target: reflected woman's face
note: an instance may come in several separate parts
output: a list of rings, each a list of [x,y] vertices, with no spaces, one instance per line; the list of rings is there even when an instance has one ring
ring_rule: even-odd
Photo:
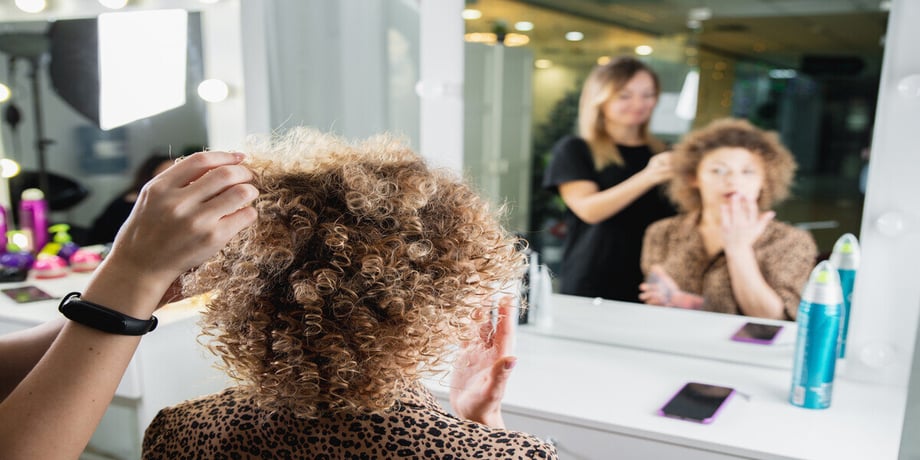
[[[607,101],[601,107],[606,123],[621,126],[639,126],[649,120],[657,102],[656,87],[653,77],[647,72],[641,70]]]
[[[764,159],[744,148],[732,147],[722,147],[705,154],[697,168],[695,184],[699,189],[704,209],[718,209],[721,205],[729,202],[734,195],[740,194],[754,201],[758,199],[764,183],[765,173]]]

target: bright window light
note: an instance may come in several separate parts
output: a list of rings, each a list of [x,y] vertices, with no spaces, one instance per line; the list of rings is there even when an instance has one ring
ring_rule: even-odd
[[[692,120],[696,117],[699,80],[699,72],[696,70],[690,70],[687,74],[679,95],[675,111],[676,116],[685,120]]]
[[[45,0],[15,0],[16,6],[22,11],[28,13],[37,13],[42,11],[46,8],[47,4]]]
[[[107,13],[98,16],[100,85],[100,128],[107,130],[184,105],[186,93],[187,25],[187,12],[183,10],[154,10],[150,11]]]

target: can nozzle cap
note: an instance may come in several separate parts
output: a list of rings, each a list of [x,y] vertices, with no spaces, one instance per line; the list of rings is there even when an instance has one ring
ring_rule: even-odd
[[[812,303],[816,303],[832,305],[840,304],[842,301],[842,296],[840,280],[836,267],[830,261],[821,261],[812,271],[802,294],[802,299]]]
[[[22,191],[21,196],[21,200],[39,200],[44,199],[44,194],[41,189],[35,188],[29,188]]]
[[[829,260],[839,269],[848,270],[857,270],[860,260],[860,248],[858,240],[854,234],[846,233],[839,238],[835,243]]]

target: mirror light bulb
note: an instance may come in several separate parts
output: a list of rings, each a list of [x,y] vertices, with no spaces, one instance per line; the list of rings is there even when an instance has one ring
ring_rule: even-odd
[[[98,0],[101,5],[107,8],[112,9],[120,9],[126,6],[129,0]]]
[[[204,100],[210,102],[220,102],[226,99],[229,94],[229,86],[224,81],[217,79],[207,79],[200,83],[197,90],[200,97]]]
[[[0,177],[5,178],[10,178],[18,175],[21,170],[20,165],[15,161],[11,159],[7,158],[0,158]]]
[[[48,3],[44,0],[15,0],[16,6],[22,11],[28,13],[37,13],[43,11],[46,7]]]

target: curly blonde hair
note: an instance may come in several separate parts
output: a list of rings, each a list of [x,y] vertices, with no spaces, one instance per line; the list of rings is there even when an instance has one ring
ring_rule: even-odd
[[[725,147],[734,147],[746,149],[763,160],[765,173],[764,182],[757,204],[761,210],[771,209],[774,205],[787,198],[797,166],[795,159],[788,149],[784,147],[776,133],[759,129],[745,120],[729,118],[724,118],[712,122],[705,127],[687,134],[674,148],[672,158],[674,177],[667,185],[668,197],[684,212],[697,211],[702,205],[699,190],[694,184],[700,162],[711,151]]]
[[[185,277],[185,293],[191,295],[210,293],[202,320],[203,336],[228,371],[263,408],[291,410],[300,417],[315,418],[321,413],[348,410],[381,412],[393,406],[402,389],[434,371],[451,345],[469,338],[490,315],[473,312],[484,307],[480,302],[521,277],[526,263],[518,241],[500,226],[497,213],[469,187],[448,171],[434,170],[402,144],[384,136],[355,143],[305,128],[294,128],[287,135],[257,139],[246,151],[260,194],[255,203],[260,218],[238,235],[216,256]]]

